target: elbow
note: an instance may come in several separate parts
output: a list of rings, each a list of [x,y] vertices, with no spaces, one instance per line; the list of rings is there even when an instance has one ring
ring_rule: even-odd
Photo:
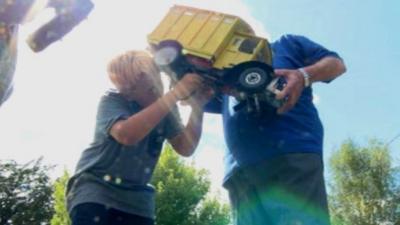
[[[192,156],[194,152],[197,145],[187,141],[182,140],[184,139],[175,138],[175,139],[169,141],[175,151],[180,155],[184,157],[188,157]]]
[[[192,145],[188,144],[183,144],[174,146],[173,147],[178,154],[184,157],[188,157],[192,156],[196,147]]]
[[[137,138],[131,135],[130,135],[126,132],[125,131],[123,124],[117,124],[112,128],[111,135],[118,143],[119,143],[123,145],[129,146],[133,145],[137,143]]]
[[[189,133],[185,132],[181,132],[181,133],[170,139],[168,139],[168,141],[176,152],[180,155],[184,157],[189,157],[193,155],[198,145],[200,135],[190,135]]]
[[[339,76],[345,73],[347,70],[346,66],[342,59],[336,59],[336,64],[337,72],[338,76]]]
[[[347,68],[343,62],[341,62],[340,65],[340,74],[344,74],[347,70]]]
[[[191,148],[184,149],[180,151],[179,152],[180,155],[184,157],[190,157],[192,156],[194,152],[194,148],[193,147],[189,147]]]

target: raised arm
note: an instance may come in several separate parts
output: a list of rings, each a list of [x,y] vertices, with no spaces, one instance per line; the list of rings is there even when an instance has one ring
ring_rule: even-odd
[[[137,143],[150,133],[153,128],[169,113],[177,101],[188,97],[201,83],[201,79],[196,75],[189,76],[186,76],[170,91],[154,102],[149,105],[139,112],[124,120],[120,120],[113,125],[110,131],[111,136],[116,139],[120,143],[126,145],[133,145]]]
[[[202,132],[202,127],[204,112],[204,106],[211,98],[214,94],[214,91],[208,87],[204,86],[193,95],[188,101],[192,109],[188,122],[183,131],[179,134],[172,138],[168,140],[175,150],[178,153],[183,156],[191,156],[194,152],[199,142]]]
[[[309,77],[311,83],[320,81],[324,81],[324,82],[333,80],[337,77],[345,73],[346,69],[346,68],[342,60],[338,58],[329,56],[324,58],[312,65],[304,67],[303,68],[306,72],[306,73],[310,75],[310,79]],[[304,76],[302,80],[304,83]]]

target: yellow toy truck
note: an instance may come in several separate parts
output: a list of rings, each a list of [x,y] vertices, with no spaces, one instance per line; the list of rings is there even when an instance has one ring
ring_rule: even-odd
[[[253,29],[244,21],[236,16],[190,7],[176,5],[171,8],[167,14],[154,30],[147,37],[150,48],[154,53],[156,64],[174,80],[179,80],[186,72],[195,72],[203,76],[218,87],[231,87],[240,93],[237,97],[243,104],[248,106],[249,111],[260,111],[263,102],[275,108],[281,106],[282,102],[275,100],[275,95],[278,90],[278,79],[273,79],[272,52],[267,39],[255,36]]]

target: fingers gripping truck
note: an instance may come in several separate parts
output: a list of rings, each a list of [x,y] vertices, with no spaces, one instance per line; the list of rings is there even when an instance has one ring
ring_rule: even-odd
[[[244,21],[238,17],[231,15],[179,5],[174,5],[154,30],[147,37],[150,49],[154,53],[155,61],[159,67],[175,81],[180,79],[188,72],[195,72],[201,75],[219,90],[229,89],[239,101],[236,110],[246,107],[249,112],[259,112],[265,109],[271,110],[279,107],[284,103],[275,99],[275,95],[279,92],[282,82],[273,76],[272,59],[272,52],[267,39],[255,36],[253,29]]]
[[[51,8],[55,9],[56,15],[54,18],[42,26],[32,34],[30,36],[27,41],[33,51],[38,52],[43,50],[55,41],[59,40],[72,30],[77,25],[90,13],[94,6],[91,0],[0,0],[0,31],[12,26],[15,25],[21,24],[30,17],[37,11],[44,8]]]

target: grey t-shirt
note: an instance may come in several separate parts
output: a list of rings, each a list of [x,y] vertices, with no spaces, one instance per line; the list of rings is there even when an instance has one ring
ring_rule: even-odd
[[[69,213],[77,205],[83,203],[97,203],[129,213],[150,218],[154,218],[155,214],[154,209],[154,189],[149,183],[153,172],[160,155],[164,140],[173,137],[182,131],[183,127],[176,107],[142,140],[138,143],[132,146],[123,145],[117,142],[109,133],[112,126],[116,121],[127,118],[141,110],[141,108],[136,102],[128,101],[115,91],[111,91],[102,97],[99,105],[98,110],[94,140],[90,147],[84,150],[77,166],[75,174],[68,183],[67,192],[67,205]]]
[[[7,34],[4,36],[0,36],[0,105],[9,98],[12,92],[13,88],[13,79],[15,70],[17,55],[17,33],[18,28],[15,24],[15,26],[11,26],[6,29]],[[5,29],[5,27],[0,26],[0,28]]]

